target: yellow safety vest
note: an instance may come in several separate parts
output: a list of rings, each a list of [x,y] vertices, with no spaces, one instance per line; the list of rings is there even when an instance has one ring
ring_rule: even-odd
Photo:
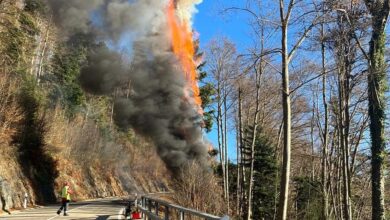
[[[62,198],[69,200],[70,200],[70,194],[68,192],[69,186],[64,186],[62,190]]]

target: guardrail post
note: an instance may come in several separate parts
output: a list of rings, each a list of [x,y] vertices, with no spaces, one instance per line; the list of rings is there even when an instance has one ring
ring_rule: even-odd
[[[169,220],[169,207],[167,206],[165,206],[165,215],[164,220]]]
[[[144,197],[142,197],[141,200],[141,207],[145,209],[146,207],[145,202],[146,198]],[[141,212],[141,217],[144,218],[145,218],[145,216],[144,212]]]
[[[184,212],[182,211],[180,211],[180,215],[179,219],[182,220],[184,220]]]
[[[28,198],[28,194],[26,191],[24,195],[23,208],[26,209],[27,208]]]

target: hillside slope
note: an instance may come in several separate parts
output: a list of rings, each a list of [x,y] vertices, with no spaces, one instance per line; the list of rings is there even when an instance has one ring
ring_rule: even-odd
[[[109,196],[121,196],[136,192],[145,192],[169,190],[168,172],[149,141],[139,137],[132,131],[126,132],[118,130],[112,121],[112,102],[111,98],[92,97],[84,93],[76,82],[81,63],[85,57],[82,52],[84,47],[73,47],[74,43],[64,43],[58,34],[49,16],[45,15],[45,8],[40,0],[2,0],[0,4],[0,155],[0,212],[21,208],[23,203],[25,193],[28,194],[29,206],[41,203],[54,202],[64,181],[69,181],[74,189],[76,200]]]

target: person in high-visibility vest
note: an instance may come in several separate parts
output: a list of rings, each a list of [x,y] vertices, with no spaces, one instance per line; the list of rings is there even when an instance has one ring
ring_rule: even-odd
[[[69,183],[67,182],[65,182],[61,192],[61,200],[62,204],[57,213],[59,216],[61,213],[63,209],[64,211],[64,216],[68,216],[67,212],[69,201],[70,203],[72,191],[69,186]]]

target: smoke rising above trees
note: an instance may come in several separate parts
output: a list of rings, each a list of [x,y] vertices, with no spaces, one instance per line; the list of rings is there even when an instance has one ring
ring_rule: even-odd
[[[202,137],[202,133],[199,121],[201,120],[193,96],[185,94],[187,83],[179,62],[172,50],[170,31],[167,23],[166,12],[169,2],[168,0],[137,0],[133,1],[121,0],[96,0],[90,1],[68,0],[47,0],[53,12],[53,20],[59,25],[64,36],[69,37],[79,33],[91,35],[98,41],[108,43],[109,47],[101,44],[90,50],[87,56],[87,61],[80,74],[80,81],[84,89],[89,92],[100,95],[108,95],[123,85],[131,83],[132,94],[128,97],[118,97],[114,107],[116,124],[122,128],[127,129],[131,127],[153,141],[160,156],[171,170],[175,170],[181,167],[187,162],[194,159],[204,161],[207,155],[207,147]],[[191,15],[195,10],[195,4],[201,1],[176,1],[179,18],[190,21]],[[123,43],[124,39],[133,46],[130,60],[124,59],[122,54],[113,48]],[[136,40],[132,41],[124,38],[130,35]]]

